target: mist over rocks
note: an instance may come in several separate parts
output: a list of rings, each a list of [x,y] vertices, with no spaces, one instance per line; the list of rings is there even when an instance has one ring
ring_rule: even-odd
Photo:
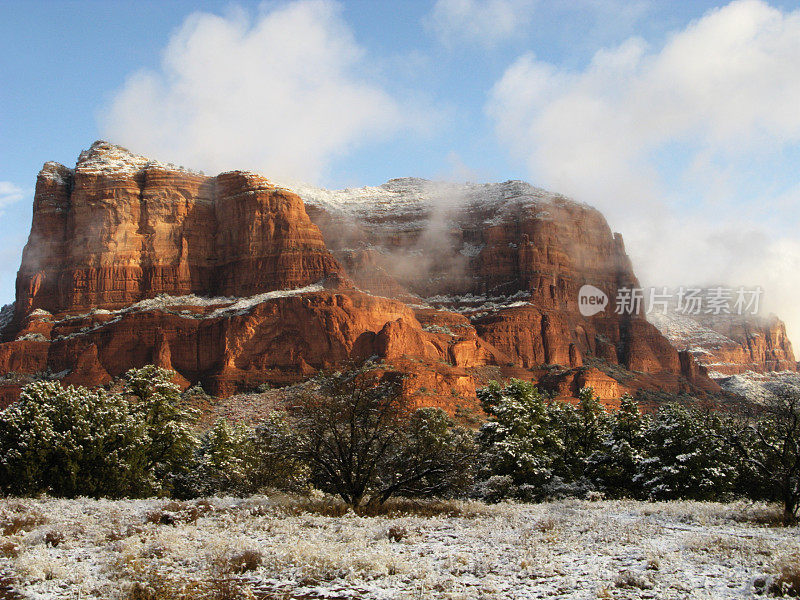
[[[798,365],[784,323],[775,315],[700,314],[694,315],[683,315],[673,311],[666,314],[659,313],[648,315],[648,318],[675,347],[689,351],[697,362],[707,368],[710,376],[719,380],[738,374],[749,372],[761,374],[798,371]]]
[[[589,283],[614,298],[619,288],[639,285],[621,236],[612,232],[602,215],[592,207],[518,181],[484,184],[451,184],[412,178],[391,180],[382,186],[333,191],[301,186],[290,189],[251,172],[231,171],[213,177],[139,156],[107,142],[97,142],[81,154],[74,169],[46,162],[37,179],[32,226],[18,275],[13,319],[5,309],[0,352],[0,397],[12,400],[23,378],[45,376],[86,385],[105,384],[128,369],[150,363],[176,370],[186,385],[198,382],[214,394],[227,395],[268,383],[278,385],[300,381],[321,370],[377,356],[384,370],[403,373],[406,392],[423,405],[476,408],[475,385],[510,376],[539,381],[560,396],[574,396],[583,385],[592,385],[610,404],[625,391],[656,389],[702,393],[719,389],[689,350],[677,349],[646,318],[607,310],[585,318],[578,309],[578,289]]]

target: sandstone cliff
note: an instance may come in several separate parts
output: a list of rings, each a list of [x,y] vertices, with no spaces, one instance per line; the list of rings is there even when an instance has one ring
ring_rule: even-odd
[[[81,154],[74,170],[55,163],[46,163],[38,176],[31,231],[17,279],[16,320],[39,308],[53,313],[122,307],[159,294],[180,295],[189,294],[247,296],[260,292],[304,286],[341,271],[296,195],[250,173],[230,172],[211,178],[135,156],[118,147],[100,141]]]
[[[792,345],[787,336],[784,323],[774,315],[767,316],[726,314],[714,315],[710,314],[684,315],[673,313],[665,315],[654,315],[651,320],[676,348],[683,349],[692,354],[696,361],[708,369],[710,376],[716,379],[747,372],[763,373],[799,370],[793,351]]]
[[[382,359],[386,367],[406,373],[406,389],[422,403],[452,407],[475,404],[474,387],[492,378],[514,376],[548,382],[553,391],[567,397],[590,384],[609,400],[634,389],[713,390],[718,388],[688,353],[680,353],[645,318],[606,311],[587,319],[578,312],[577,295],[581,285],[592,284],[613,298],[618,288],[638,284],[620,236],[612,233],[601,214],[592,208],[519,182],[476,185],[435,184],[417,179],[393,180],[380,187],[333,192],[301,187],[294,192],[251,173],[233,172],[211,177],[152,161],[102,141],[80,155],[75,169],[47,162],[38,176],[31,232],[17,280],[17,295],[13,316],[6,310],[0,359],[7,399],[18,392],[19,381],[9,374],[54,377],[72,383],[102,385],[131,367],[153,362],[176,370],[185,385],[199,381],[210,391],[224,395],[264,383],[282,384],[302,379],[320,370],[371,357]]]

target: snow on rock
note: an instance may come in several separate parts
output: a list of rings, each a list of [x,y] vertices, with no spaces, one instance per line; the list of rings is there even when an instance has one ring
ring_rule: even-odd
[[[785,325],[774,315],[766,317],[760,315],[727,313],[715,314],[706,310],[690,314],[679,313],[672,302],[666,314],[658,310],[648,313],[647,317],[677,350],[688,350],[698,362],[708,370],[710,378],[721,379],[744,371],[766,372],[795,371],[797,367],[792,347],[785,330]]]
[[[34,309],[29,315],[29,317],[39,319],[48,319],[54,316],[50,312],[43,309]]]
[[[40,333],[28,333],[17,338],[18,341],[36,341],[45,342],[49,340],[42,334]]]
[[[0,309],[0,335],[5,328],[13,319],[14,313],[15,303],[9,303],[11,304],[3,305]]]
[[[91,175],[103,175],[108,176],[112,175],[130,177],[147,168],[157,168],[170,171],[178,171],[191,174],[202,175],[202,173],[169,163],[164,163],[134,154],[125,148],[101,140],[93,143],[89,149],[81,152],[75,169],[76,173]]]
[[[485,246],[485,244],[475,244],[465,243],[460,252],[463,255],[470,258],[478,256],[482,250]]]
[[[49,161],[44,163],[43,167],[38,176],[61,186],[65,186],[70,184],[71,177],[74,175],[74,170],[53,161]]]
[[[340,190],[328,190],[302,184],[289,186],[308,204],[318,206],[330,212],[349,216],[361,222],[369,221],[372,226],[380,226],[382,222],[402,220],[407,222],[406,228],[410,228],[429,219],[430,213],[456,207],[485,210],[492,209],[486,224],[498,224],[521,206],[530,207],[538,211],[536,216],[543,219],[550,218],[546,207],[555,200],[567,200],[564,196],[541,189],[522,181],[508,181],[501,183],[461,183],[439,182],[416,178],[398,178],[376,187],[347,188]],[[476,254],[464,254],[471,257]]]
[[[203,318],[211,318],[233,314],[244,314],[257,305],[275,299],[322,291],[324,288],[322,284],[317,283],[300,288],[289,290],[280,290],[265,293],[246,298],[237,299],[234,303],[229,306],[217,309]]]
[[[775,393],[787,388],[792,388],[800,392],[800,373],[788,371],[782,372],[774,372],[765,374],[748,371],[747,372],[723,378],[716,380],[724,390],[743,396],[752,402],[766,402],[773,398]]]
[[[647,319],[660,330],[663,335],[679,350],[687,349],[693,352],[705,352],[709,348],[718,348],[728,345],[738,345],[735,341],[717,332],[702,325],[690,316],[673,313],[665,314],[658,312],[652,312],[647,315]]]
[[[165,311],[185,318],[198,319],[208,319],[245,314],[259,304],[281,298],[322,291],[324,288],[322,284],[318,283],[290,290],[279,290],[260,294],[245,298],[225,297],[202,297],[194,295],[174,296],[162,294],[155,297],[143,300],[121,309],[116,310],[94,309],[89,313],[67,316],[56,324],[77,320],[81,320],[93,315],[111,315],[112,319],[103,321],[56,339],[68,339],[100,329],[110,324],[119,322],[124,314],[149,311]],[[177,307],[187,306],[208,307],[218,307],[208,312],[198,313],[187,311],[177,311]]]
[[[416,308],[433,308],[461,313],[469,313],[470,318],[477,318],[498,310],[525,306],[530,304],[527,300],[532,295],[528,291],[519,291],[512,295],[506,296],[498,296],[476,295],[469,293],[462,295],[438,295],[424,298],[422,303],[411,305]]]

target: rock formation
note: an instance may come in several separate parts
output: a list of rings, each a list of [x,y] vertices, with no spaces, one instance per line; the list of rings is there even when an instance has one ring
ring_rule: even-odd
[[[746,372],[764,373],[800,370],[794,356],[792,345],[787,336],[784,323],[774,315],[765,316],[729,314],[709,314],[683,315],[673,311],[665,315],[656,313],[650,319],[676,348],[684,350],[691,354],[697,362],[705,367],[712,378],[719,379]]]
[[[589,283],[614,299],[620,287],[639,285],[621,239],[595,209],[520,182],[474,185],[436,184],[416,179],[393,180],[380,187],[334,192],[301,186],[292,191],[253,173],[231,172],[211,177],[152,161],[102,141],[80,155],[75,169],[46,162],[37,180],[32,228],[18,275],[15,309],[0,314],[0,374],[0,402],[18,393],[19,375],[59,378],[68,383],[105,384],[131,367],[153,362],[176,370],[184,386],[197,382],[221,396],[267,383],[282,384],[301,380],[321,370],[372,357],[407,375],[404,386],[418,402],[455,408],[475,406],[475,387],[491,379],[513,376],[539,380],[564,397],[590,384],[609,402],[625,392],[642,388],[695,391],[718,389],[689,353],[679,351],[644,317],[615,314],[613,304],[595,316],[583,317],[577,308],[578,289]]]
[[[52,162],[45,164],[37,179],[32,226],[17,279],[16,322],[33,310],[42,309],[54,313],[119,308],[159,294],[177,295],[248,296],[267,291],[302,287],[342,270],[327,250],[318,229],[310,221],[299,197],[254,174],[239,172],[224,173],[212,179],[148,160],[106,143],[97,143],[81,154],[74,170]]]

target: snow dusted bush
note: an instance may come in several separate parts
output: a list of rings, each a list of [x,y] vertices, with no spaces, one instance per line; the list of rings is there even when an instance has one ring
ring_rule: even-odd
[[[477,392],[489,418],[477,435],[481,451],[477,466],[477,481],[472,494],[489,502],[509,497],[527,502],[546,498],[581,497],[600,492],[610,497],[643,497],[653,499],[674,499],[723,500],[748,491],[743,481],[753,480],[745,462],[736,456],[733,443],[725,442],[726,420],[718,415],[675,403],[663,405],[653,418],[641,414],[635,401],[630,396],[622,397],[620,410],[608,414],[590,389],[581,390],[577,406],[550,399],[529,382],[511,380],[504,388],[495,382]]]
[[[590,388],[581,390],[578,406],[551,400],[530,382],[512,380],[505,388],[494,382],[478,392],[483,408],[491,418],[479,431],[478,438],[481,454],[478,465],[478,482],[473,489],[474,496],[494,501],[504,497],[532,501],[548,497],[581,496],[594,489],[594,483],[588,478],[591,459],[601,447],[609,429],[609,418]]]
[[[146,432],[123,398],[103,391],[70,386],[66,388],[54,381],[39,381],[23,388],[19,401],[0,413],[0,486],[4,492],[19,495],[35,495],[47,491],[60,495],[119,496],[133,493],[138,488],[143,457],[141,447]]]
[[[231,425],[224,419],[220,419],[203,435],[193,457],[194,467],[177,478],[175,485],[174,495],[181,497],[197,497],[218,494],[245,494],[252,486],[251,475],[256,469],[256,457],[254,441],[251,431],[241,423]]]
[[[797,450],[800,445],[800,401],[793,393],[741,421],[678,404],[665,404],[654,416],[642,415],[634,399],[624,396],[619,410],[607,413],[590,388],[582,390],[577,405],[552,400],[529,382],[512,380],[504,386],[493,383],[477,392],[489,419],[477,433],[457,426],[441,409],[415,409],[402,396],[399,382],[388,379],[369,364],[347,372],[320,375],[283,410],[275,412],[252,429],[220,420],[199,438],[193,431],[195,413],[184,406],[179,388],[171,382],[172,372],[152,366],[128,371],[121,392],[63,387],[56,381],[40,381],[24,387],[20,401],[0,413],[0,490],[5,494],[111,497],[245,495],[268,489],[307,493],[316,489],[342,499],[308,497],[322,514],[342,515],[350,505],[360,514],[386,514],[380,506],[392,498],[458,498],[467,495],[490,502],[512,499],[527,501],[571,497],[717,500],[743,496],[758,500],[781,500],[786,508],[785,521],[793,521],[800,501]],[[168,510],[157,518],[174,519]]]
[[[477,437],[482,456],[478,465],[478,484],[474,490],[476,494],[486,493],[493,499],[504,497],[519,497],[518,487],[526,485],[541,489],[553,478],[556,459],[561,447],[561,441],[552,425],[545,396],[531,383],[513,379],[505,388],[494,382],[477,392],[484,410],[491,418],[481,428]]]
[[[177,474],[189,469],[196,441],[189,427],[193,415],[179,406],[180,389],[170,383],[171,373],[154,367],[129,370],[124,394],[62,385],[54,381],[35,382],[23,388],[19,401],[0,413],[0,488],[5,494],[34,495],[46,492],[57,495],[72,497],[80,495],[118,497],[168,493]]]
[[[634,480],[638,466],[646,456],[648,441],[647,433],[651,424],[649,416],[642,415],[636,402],[631,396],[626,394],[621,399],[619,409],[610,415],[610,426],[607,436],[602,440],[601,445],[588,459],[590,476],[606,495],[613,497],[638,496],[640,491]]]
[[[757,415],[745,414],[729,421],[727,431],[717,437],[731,445],[740,461],[739,467],[743,491],[756,499],[779,500],[784,506],[784,523],[791,524],[797,522],[797,514],[800,509],[800,390],[794,385],[785,385],[776,389],[769,399],[760,407]]]
[[[730,497],[734,490],[737,476],[736,461],[730,448],[713,434],[721,427],[720,419],[713,415],[705,415],[694,409],[676,404],[669,404],[660,408],[646,433],[649,446],[649,455],[639,461],[634,483],[641,485],[644,494],[651,499],[671,499],[722,500]]]
[[[133,417],[144,426],[144,437],[140,440],[144,458],[143,465],[144,477],[142,483],[145,492],[154,495],[168,495],[172,490],[177,478],[189,472],[193,466],[193,457],[197,442],[192,427],[197,415],[196,411],[183,406],[180,387],[172,383],[173,372],[151,365],[137,369],[131,369],[125,374],[126,383],[124,391],[129,400]]]
[[[255,460],[254,465],[248,474],[248,483],[252,489],[278,489],[286,491],[304,491],[309,489],[310,473],[309,466],[297,456],[294,450],[294,429],[285,411],[273,411],[265,420],[256,427],[253,440]]]

